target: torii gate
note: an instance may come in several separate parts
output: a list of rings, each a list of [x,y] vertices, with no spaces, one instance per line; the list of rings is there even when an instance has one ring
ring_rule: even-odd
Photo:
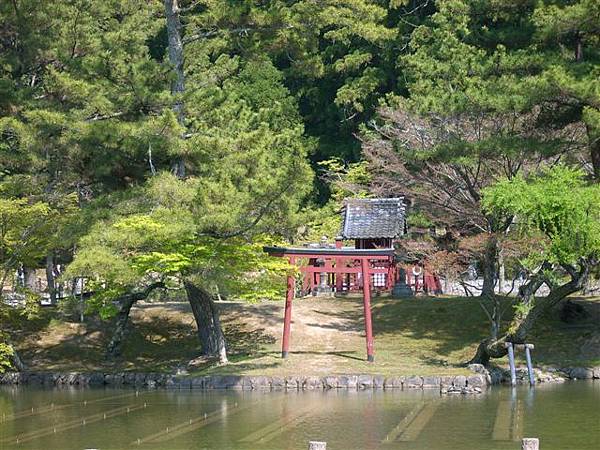
[[[301,259],[317,259],[322,261],[321,266],[300,265],[299,269],[303,274],[312,273],[334,274],[339,277],[345,274],[355,274],[362,285],[363,293],[364,317],[366,339],[367,359],[370,363],[374,361],[374,352],[370,298],[371,280],[371,275],[380,273],[387,274],[390,280],[396,278],[393,248],[375,249],[336,248],[282,247],[263,247],[264,251],[272,256],[289,258],[290,264],[294,265]],[[287,287],[282,345],[282,358],[288,357],[291,328],[292,303],[295,293],[295,278],[292,274],[287,276]]]

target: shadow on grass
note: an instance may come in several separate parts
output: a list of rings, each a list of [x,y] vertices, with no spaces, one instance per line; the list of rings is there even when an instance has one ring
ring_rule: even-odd
[[[531,332],[529,340],[536,345],[533,354],[534,364],[565,367],[570,366],[583,366],[592,367],[600,365],[600,297],[590,298],[574,297],[572,301],[584,307],[588,314],[586,318],[567,324],[559,319],[559,308],[553,310],[539,321]],[[523,355],[517,351],[517,359],[522,361]]]
[[[266,345],[272,344],[276,342],[276,338],[265,331],[265,328],[254,328],[250,325],[241,321],[237,318],[227,318],[222,321],[225,338],[228,345],[228,350],[229,354],[234,355],[238,354],[243,355],[247,355],[256,354]]]
[[[281,362],[277,361],[269,362],[253,362],[247,361],[249,358],[234,355],[229,358],[230,363],[226,365],[210,365],[198,367],[190,372],[191,375],[200,375],[198,374],[207,375],[213,374],[224,375],[238,375],[250,371],[256,371],[272,369],[281,366]]]
[[[452,353],[472,346],[486,337],[489,327],[487,317],[474,298],[435,298],[419,297],[407,299],[396,299],[380,297],[372,300],[372,319],[375,341],[383,342],[392,349],[395,341],[400,345],[400,337],[405,345],[408,340],[417,341],[428,340],[432,351],[442,356],[448,356]],[[343,302],[356,304],[342,312],[331,310],[317,310],[319,314],[336,320],[324,324],[312,323],[308,325],[348,332],[363,332],[364,320],[361,298],[344,298]],[[448,364],[442,357],[438,359],[422,356],[424,362],[440,366]]]
[[[428,365],[450,367],[460,367],[443,359],[456,352],[470,358],[475,345],[488,336],[489,328],[489,320],[478,303],[478,299],[470,297],[446,298],[442,297],[434,298],[416,297],[411,299],[396,299],[386,298],[374,299],[372,303],[373,324],[376,346],[378,341],[391,345],[402,338],[403,343],[409,345],[406,339],[422,342],[414,345],[422,351],[427,347],[422,341],[429,341],[430,349],[440,357],[422,353],[417,357]],[[534,353],[534,363],[542,365],[572,365],[595,366],[600,364],[600,298],[576,297],[573,301],[583,306],[589,313],[588,318],[574,323],[564,323],[559,318],[559,307],[549,311],[536,322],[528,340],[536,345]],[[351,320],[357,329],[361,328],[364,318],[359,304],[351,310],[343,313],[330,312],[322,313]],[[503,298],[502,302],[505,313],[503,329],[507,327],[512,316],[514,298]],[[338,325],[334,322],[328,326],[343,331],[353,330],[352,325],[344,323]]]

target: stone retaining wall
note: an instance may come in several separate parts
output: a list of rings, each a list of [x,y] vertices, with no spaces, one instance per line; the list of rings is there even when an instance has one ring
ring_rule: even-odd
[[[543,370],[534,367],[534,376],[536,383],[559,383],[568,380],[579,380],[600,379],[600,367],[590,368],[579,367],[563,368],[554,368],[550,367]],[[509,370],[498,367],[493,367],[488,370],[479,364],[471,364],[468,368],[474,372],[484,374],[491,379],[491,384],[509,384],[511,381],[511,375]],[[529,384],[529,375],[526,367],[516,367],[516,380],[517,384]]]
[[[371,389],[440,389],[450,387],[486,387],[492,382],[485,374],[475,374],[467,376],[416,376],[386,377],[375,375],[346,375],[318,377],[314,376],[293,376],[283,377],[218,375],[194,377],[152,373],[81,373],[31,372],[12,372],[0,375],[0,384],[17,385],[66,386],[96,386],[150,388],[185,389],[286,390],[313,390],[346,389],[362,390]]]
[[[157,373],[123,372],[119,373],[37,372],[10,372],[0,375],[0,384],[13,385],[70,386],[96,386],[119,387],[185,389],[284,390],[314,390],[347,389],[359,390],[374,389],[436,389],[445,390],[451,387],[460,388],[481,388],[510,381],[510,374],[501,368],[490,371],[479,365],[472,365],[468,367],[475,373],[467,376],[411,376],[387,377],[376,375],[340,375],[320,377],[312,376],[292,376],[282,377],[219,375],[194,377]],[[600,379],[600,367],[592,368],[551,369],[543,373],[536,369],[536,377],[539,382],[564,381],[565,378],[574,379]],[[526,371],[519,370],[518,381],[526,382],[527,378]]]

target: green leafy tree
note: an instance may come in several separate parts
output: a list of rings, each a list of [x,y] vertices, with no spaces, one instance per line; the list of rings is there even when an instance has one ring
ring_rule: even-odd
[[[534,236],[540,244],[540,251],[529,254],[521,262],[528,270],[528,281],[519,289],[518,302],[514,317],[505,333],[497,339],[489,339],[482,342],[472,362],[487,364],[490,359],[506,355],[505,342],[524,343],[528,334],[542,315],[569,295],[583,288],[591,271],[600,264],[600,186],[586,184],[583,171],[557,166],[527,180],[522,177],[502,181],[484,191],[483,207],[487,210],[515,216],[516,234]],[[549,287],[549,293],[544,297],[535,297],[536,292],[544,283]]]
[[[3,176],[19,175],[28,177],[30,183],[47,191],[70,192],[77,191],[83,197],[127,186],[136,179],[142,179],[149,170],[146,156],[150,143],[155,145],[154,159],[160,161],[160,146],[155,142],[165,138],[160,132],[170,118],[161,116],[168,93],[167,86],[168,74],[159,62],[150,58],[148,42],[161,26],[153,18],[157,5],[125,0],[102,2],[88,0],[40,2],[25,1],[3,3],[0,10],[5,33],[16,38],[2,40],[3,79],[2,88],[5,144],[13,150],[14,162],[6,166]]]
[[[16,287],[14,275],[20,264],[34,265],[36,260],[45,255],[48,247],[52,246],[56,223],[60,221],[60,217],[63,211],[43,202],[30,203],[27,199],[0,198],[0,322],[2,326],[0,333],[0,372],[9,366],[21,370],[24,366],[12,343],[17,338],[21,324],[35,314],[38,304],[38,297],[26,291],[19,294],[26,301],[14,308],[6,295],[5,288],[10,282],[13,292]]]
[[[182,133],[172,141],[174,158],[182,161],[186,177],[176,170],[174,178],[158,174],[138,191],[132,190],[116,203],[99,206],[101,210],[119,210],[118,216],[109,215],[82,240],[74,262],[69,269],[70,274],[80,273],[106,286],[95,296],[105,314],[118,312],[118,323],[109,351],[113,355],[120,351],[122,336],[131,305],[155,288],[169,286],[170,277],[176,278],[176,285],[183,285],[196,320],[203,353],[226,362],[226,349],[217,308],[210,293],[216,288],[242,296],[250,295],[236,279],[248,273],[248,264],[260,272],[262,252],[252,240],[266,233],[287,237],[294,232],[300,202],[310,190],[311,173],[306,156],[311,142],[304,137],[299,117],[286,89],[282,87],[280,73],[267,61],[241,61],[224,55],[217,63],[200,66],[186,74],[186,80],[207,79],[226,67],[225,74],[199,89],[184,92]],[[118,299],[118,311],[111,307],[109,299]],[[265,291],[263,284],[262,296],[273,292],[272,286]],[[99,237],[106,230],[110,230],[109,236]]]
[[[464,236],[480,233],[487,239],[479,254],[483,276],[482,298],[488,306],[492,320],[491,337],[497,336],[500,320],[498,299],[493,292],[501,267],[499,259],[502,252],[500,243],[511,224],[511,218],[481,208],[482,190],[499,180],[537,171],[539,167],[561,160],[577,163],[582,159],[585,139],[582,124],[576,120],[562,121],[554,104],[549,103],[551,59],[538,50],[534,5],[526,2],[518,13],[511,2],[474,2],[466,0],[444,0],[436,3],[436,12],[412,33],[409,47],[411,52],[399,58],[407,81],[408,94],[405,98],[391,97],[380,111],[381,121],[365,129],[363,152],[373,174],[372,191],[390,194],[405,192],[415,200],[415,207],[429,214],[431,219]]]
[[[25,255],[21,263],[28,270],[46,266],[48,289],[52,300],[56,300],[57,291],[54,278],[58,273],[58,266],[69,262],[74,242],[85,227],[81,220],[76,220],[72,206],[82,207],[93,197],[125,188],[144,179],[152,171],[148,161],[158,165],[170,158],[165,150],[173,120],[171,114],[163,114],[163,104],[168,101],[168,72],[160,61],[151,58],[149,43],[161,26],[154,18],[157,4],[122,0],[104,2],[85,0],[39,2],[23,0],[0,4],[1,35],[0,44],[0,168],[0,195],[4,198],[24,200],[31,204],[41,202],[64,212],[69,204],[69,214],[52,215],[51,242]]]
[[[280,294],[274,283],[288,268],[280,261],[267,258],[263,255],[260,237],[252,243],[242,236],[226,239],[212,237],[201,231],[214,229],[207,227],[202,204],[198,199],[203,187],[197,178],[181,180],[167,174],[161,174],[152,179],[146,188],[141,188],[131,193],[132,197],[117,203],[119,213],[97,224],[79,244],[80,248],[73,263],[68,268],[67,276],[83,276],[96,292],[88,303],[88,309],[98,311],[105,319],[116,317],[115,326],[108,350],[109,356],[117,356],[121,351],[129,313],[135,302],[146,298],[154,289],[165,288],[179,289],[184,287],[197,323],[199,337],[204,355],[220,357],[221,362],[226,362],[225,344],[217,308],[212,298],[217,289],[221,293],[251,300]]]

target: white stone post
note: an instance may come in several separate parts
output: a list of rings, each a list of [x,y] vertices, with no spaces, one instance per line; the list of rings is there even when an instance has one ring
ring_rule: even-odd
[[[523,437],[522,442],[521,450],[539,450],[539,439],[537,438],[524,438]]]

